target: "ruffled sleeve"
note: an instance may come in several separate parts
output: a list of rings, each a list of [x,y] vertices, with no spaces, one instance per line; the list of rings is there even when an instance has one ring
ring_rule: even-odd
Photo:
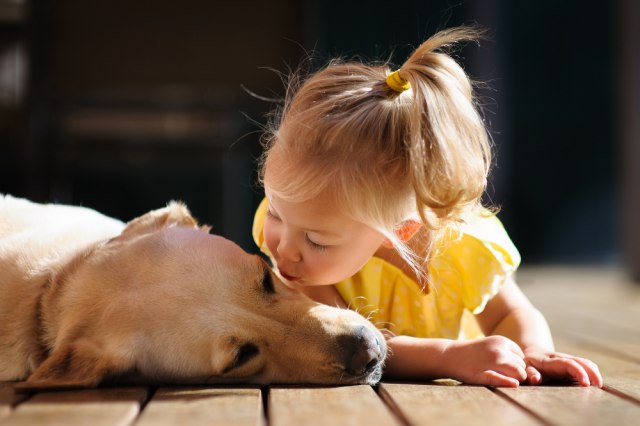
[[[440,251],[434,256],[430,270],[435,276],[440,276],[439,283],[449,287],[455,287],[461,299],[463,306],[473,314],[478,314],[482,312],[489,300],[499,292],[501,286],[510,275],[514,273],[521,261],[520,254],[507,234],[502,224],[494,214],[483,209],[465,218],[465,223],[461,229],[461,236],[445,243]]]
[[[266,198],[264,198],[256,211],[253,222],[252,233],[254,241],[263,253],[270,257],[271,255],[264,240],[263,230],[266,213],[267,213],[268,203]]]

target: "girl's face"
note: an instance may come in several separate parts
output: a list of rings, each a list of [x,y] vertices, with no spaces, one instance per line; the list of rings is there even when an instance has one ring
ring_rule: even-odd
[[[339,209],[330,203],[328,197],[322,196],[300,203],[286,202],[271,194],[267,186],[265,190],[269,205],[264,224],[264,239],[272,255],[283,278],[298,285],[326,285],[335,284],[355,274],[371,258],[385,238],[377,231],[340,213]]]

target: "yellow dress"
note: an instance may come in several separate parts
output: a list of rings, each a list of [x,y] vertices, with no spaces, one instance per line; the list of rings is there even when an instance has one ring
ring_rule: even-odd
[[[397,267],[380,258],[372,257],[358,273],[336,285],[337,290],[349,306],[371,320],[378,328],[388,330],[397,335],[455,339],[476,337],[481,334],[471,314],[480,314],[490,299],[497,293],[507,277],[514,273],[520,262],[520,256],[501,223],[495,216],[480,213],[471,218],[467,218],[456,238],[438,242],[438,249],[428,264],[429,292],[423,292],[417,283]],[[268,204],[265,198],[257,209],[253,225],[253,236],[256,243],[265,254],[270,255],[263,238],[263,226]]]

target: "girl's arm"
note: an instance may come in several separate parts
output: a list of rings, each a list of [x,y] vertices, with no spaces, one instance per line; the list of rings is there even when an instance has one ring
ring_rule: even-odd
[[[603,382],[597,366],[592,362],[586,359],[556,352],[548,325],[544,317],[529,301],[512,279],[508,279],[499,292],[487,305],[482,313],[476,316],[479,324],[486,336],[498,335],[507,337],[518,344],[522,349],[526,366],[527,381],[531,384],[538,384],[542,382],[543,377],[561,379],[572,379],[584,386],[592,385],[601,387]]]
[[[470,384],[516,387],[522,381],[526,379],[524,356],[519,346],[512,341],[502,336],[494,336],[468,341],[462,341],[433,338],[418,338],[406,336],[397,336],[388,338],[387,343],[390,349],[390,353],[385,366],[385,375],[397,378],[422,380],[427,379],[452,378]]]

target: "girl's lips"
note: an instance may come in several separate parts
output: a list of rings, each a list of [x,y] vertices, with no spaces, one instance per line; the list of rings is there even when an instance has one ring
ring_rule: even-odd
[[[299,277],[297,277],[289,275],[282,271],[280,271],[281,276],[287,280],[288,281],[295,281],[299,280]]]

